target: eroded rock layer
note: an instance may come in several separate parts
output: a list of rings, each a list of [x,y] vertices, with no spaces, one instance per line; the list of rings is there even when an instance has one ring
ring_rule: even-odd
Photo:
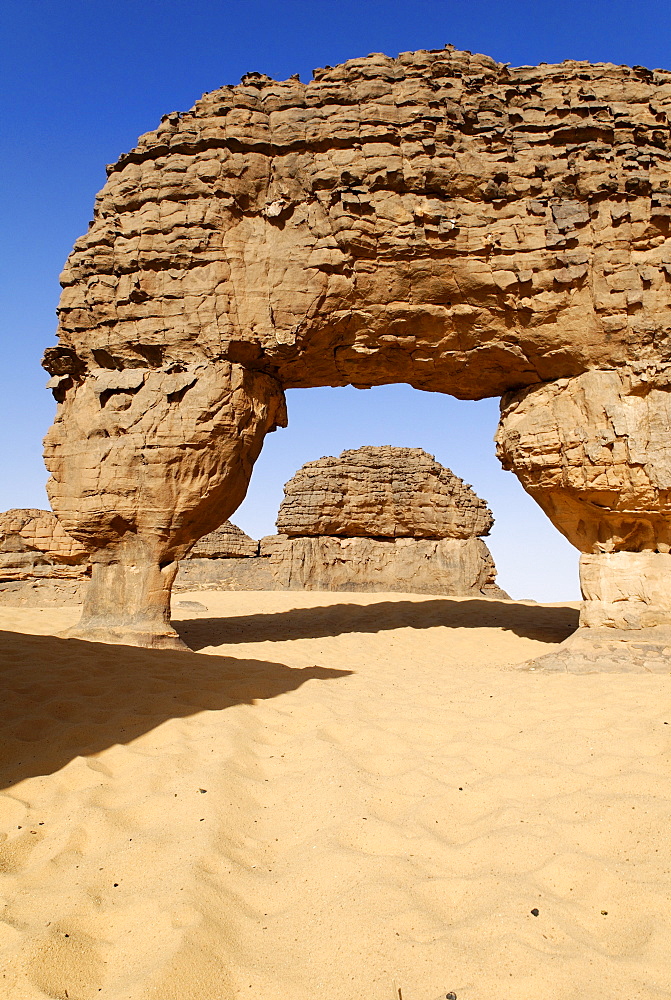
[[[671,401],[668,372],[602,370],[589,372],[576,378],[535,386],[504,398],[496,448],[504,468],[514,470],[527,490],[574,545],[583,552],[656,551],[668,554],[671,549]]]
[[[259,543],[244,532],[238,526],[227,520],[218,528],[199,539],[188,554],[187,559],[225,559],[257,556],[259,551]]]
[[[87,549],[66,533],[52,512],[38,509],[13,509],[0,514],[0,580],[18,580],[34,577],[60,577],[79,576],[85,573],[89,560]]]
[[[669,358],[667,286],[671,270],[669,163],[670,152],[671,72],[580,62],[515,68],[450,48],[401,54],[396,60],[379,54],[315,72],[313,82],[275,81],[258,73],[204,95],[189,112],[166,115],[159,128],[142,136],[135,148],[110,167],[88,233],[78,240],[63,273],[58,349],[47,351],[47,366],[58,377],[105,369],[150,368],[197,362],[239,361],[275,375],[284,386],[378,384],[397,380],[471,399],[638,358]]]
[[[404,538],[384,540],[375,538],[318,536],[294,537],[275,535],[261,540],[261,554],[269,558],[270,571],[280,589],[307,590],[422,593],[458,596],[475,595],[504,598],[509,596],[496,585],[496,571],[490,551],[482,540],[474,537],[464,538],[426,539]]]
[[[488,534],[494,520],[486,504],[460,479],[421,449],[386,446],[365,446],[358,449],[345,451],[338,457],[324,457],[304,465],[284,487],[285,496],[280,507],[276,523],[279,532],[288,536],[327,535],[338,536],[437,538],[465,538]]]
[[[487,534],[494,522],[490,510],[468,485],[421,449],[386,446],[366,446],[306,463],[284,487],[285,496],[277,517],[278,534],[261,540],[261,555],[268,557],[275,582],[283,589],[390,591],[461,595],[470,593],[507,597],[495,584],[496,572],[490,552],[478,536]]]

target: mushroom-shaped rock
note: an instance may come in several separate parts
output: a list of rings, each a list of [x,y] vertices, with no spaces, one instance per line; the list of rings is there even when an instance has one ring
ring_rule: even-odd
[[[479,536],[488,533],[494,521],[486,504],[460,479],[422,449],[366,446],[305,464],[285,486],[285,497],[276,520],[280,534],[261,540],[261,554],[268,557],[277,583],[286,589],[392,591],[465,595],[507,596],[495,585],[496,570],[489,550]]]
[[[433,456],[418,448],[364,446],[358,449],[345,451],[338,457],[325,457],[305,464],[284,487],[285,497],[280,507],[276,523],[279,532],[291,536],[308,536],[323,535],[378,538],[468,538],[488,534],[494,521],[486,504],[455,474],[438,463]]]

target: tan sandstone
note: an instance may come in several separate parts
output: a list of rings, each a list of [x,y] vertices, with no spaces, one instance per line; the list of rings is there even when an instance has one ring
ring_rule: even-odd
[[[53,512],[36,509],[12,509],[0,514],[0,580],[20,580],[32,577],[75,577],[84,574],[89,560],[87,549],[65,532]]]
[[[283,387],[402,382],[468,399],[523,392],[541,404],[556,393],[578,400],[591,379],[608,381],[609,416],[598,406],[581,412],[588,444],[616,425],[616,446],[594,488],[555,485],[575,474],[571,407],[551,406],[560,432],[538,443],[545,471],[539,477],[528,448],[506,438],[517,417],[506,414],[498,437],[504,458],[550,515],[591,554],[599,555],[602,538],[620,538],[616,551],[638,553],[665,538],[667,513],[646,487],[648,474],[633,457],[642,427],[623,418],[634,407],[660,444],[652,493],[668,490],[665,393],[669,360],[671,73],[581,62],[515,68],[448,47],[444,50],[370,56],[316,72],[309,85],[249,73],[238,86],[211,91],[188,112],[170,114],[110,169],[88,232],[78,240],[62,275],[59,344],[44,356],[60,411],[45,444],[52,503],[66,530],[90,550],[95,567],[79,634],[154,645],[177,644],[166,612],[175,563],[194,540],[217,527],[240,503],[265,433],[283,421]],[[631,503],[624,511],[609,482],[616,464],[628,467]]]
[[[227,520],[218,528],[199,539],[188,554],[189,559],[225,559],[257,556],[259,551],[259,543],[249,536],[236,525]]]
[[[284,487],[285,496],[280,506],[276,523],[279,532],[288,536],[311,535],[341,535],[351,537],[465,538],[488,534],[494,520],[486,504],[458,477],[420,448],[363,446],[358,449],[345,451],[338,457],[324,457],[304,465]]]
[[[479,538],[414,539],[404,538],[389,540],[325,536],[292,537],[276,535],[261,539],[261,553],[269,558],[271,572],[280,589],[373,592],[404,592],[461,596],[470,594],[507,598],[506,594],[496,584],[496,571],[492,557],[485,543]]]
[[[495,584],[496,570],[489,550],[479,536],[488,534],[494,521],[488,507],[467,484],[422,449],[390,446],[365,446],[306,463],[285,486],[277,520],[279,534],[261,539],[261,555],[268,557],[273,578],[282,589],[299,589],[372,592],[389,591],[460,595],[471,594],[507,597]]]

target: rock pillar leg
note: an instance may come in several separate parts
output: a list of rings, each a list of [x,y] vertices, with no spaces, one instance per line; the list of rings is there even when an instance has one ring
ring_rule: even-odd
[[[557,651],[531,663],[532,668],[580,671],[652,670],[666,672],[671,668],[671,522],[671,398],[669,392],[655,386],[654,375],[643,381],[630,371],[591,371],[575,378],[537,385],[504,398],[497,439],[498,453],[504,467],[515,472],[524,486],[563,534],[581,551],[580,576],[583,601],[578,630]]]
[[[619,551],[610,553],[582,554],[580,560],[580,580],[584,601],[580,621],[581,627],[592,628],[606,627],[621,630],[636,631],[660,627],[671,627],[671,554],[650,551],[636,552]]]
[[[54,510],[66,531],[91,551],[92,579],[81,620],[69,635],[81,638],[151,647],[184,648],[170,624],[170,595],[179,560],[197,539],[216,528],[235,511],[244,497],[265,433],[287,422],[282,390],[273,378],[231,363],[173,366],[169,369],[94,370],[67,387],[45,443],[45,458],[52,475],[47,487]]]
[[[92,640],[113,641],[153,648],[186,648],[170,624],[170,608],[171,590],[178,568],[178,560],[160,564],[156,555],[145,545],[121,545],[115,548],[99,550],[95,555],[98,561],[93,562],[91,582],[85,598],[81,622],[67,635]]]

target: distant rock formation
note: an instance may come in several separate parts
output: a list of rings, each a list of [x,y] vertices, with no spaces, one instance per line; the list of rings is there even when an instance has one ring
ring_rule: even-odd
[[[211,559],[249,557],[257,556],[259,552],[259,542],[253,539],[230,521],[225,521],[221,526],[198,540],[191,550],[187,558],[192,559]]]
[[[65,532],[55,515],[50,511],[38,509],[13,509],[0,513],[0,581],[14,581],[56,578],[82,579],[90,574],[90,557],[86,550],[74,539]],[[222,578],[223,584],[232,582],[232,576],[244,577],[237,564],[259,555],[259,543],[229,521],[196,542],[182,565],[182,583],[189,579],[196,583]],[[223,560],[224,570],[213,565]],[[261,581],[273,586],[270,576]],[[202,562],[206,567],[199,572],[198,568]],[[234,589],[245,589],[241,586]]]
[[[508,596],[495,585],[496,571],[489,549],[479,536],[488,534],[493,522],[491,511],[469,486],[421,449],[367,446],[305,464],[287,484],[276,522],[280,534],[261,539],[261,557],[269,557],[272,576],[281,589],[392,591],[458,595]]]
[[[331,536],[295,537],[276,535],[261,540],[261,555],[269,557],[270,569],[278,589],[379,592],[392,591],[459,596],[470,595],[508,598],[496,584],[496,569],[488,548],[481,539],[400,539],[388,540]]]
[[[268,590],[279,589],[270,573],[269,560],[259,558],[259,542],[253,539],[230,521],[226,521],[220,527],[201,538],[180,563],[175,585],[176,590],[206,589],[235,590]]]
[[[293,537],[322,535],[375,538],[419,538],[424,539],[469,538],[488,534],[493,524],[493,517],[486,504],[458,477],[422,449],[386,446],[363,446],[358,449],[345,451],[337,458],[327,457],[305,464],[285,486],[285,498],[280,507],[276,523],[279,533]]]
[[[229,521],[200,539],[180,563],[178,589],[213,587],[230,590],[257,589],[356,591],[394,591],[452,595],[508,596],[496,586],[496,571],[491,554],[480,536],[488,534],[493,524],[492,512],[467,484],[422,449],[366,446],[306,463],[285,486],[285,496],[277,516],[278,534],[256,541]],[[89,570],[87,551],[64,531],[53,512],[38,510],[13,510],[0,515],[0,580],[20,580],[35,577],[83,577]]]
[[[33,577],[73,577],[82,576],[87,572],[90,556],[82,545],[66,533],[58,520],[52,512],[38,509],[12,509],[0,514],[0,580],[21,580]]]

